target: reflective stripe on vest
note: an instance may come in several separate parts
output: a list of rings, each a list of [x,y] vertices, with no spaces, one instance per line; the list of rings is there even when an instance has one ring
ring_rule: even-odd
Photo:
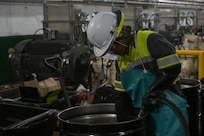
[[[120,91],[125,91],[122,85],[122,82],[117,80],[115,80],[115,90]]]
[[[137,60],[128,65],[128,67],[126,69],[127,71],[131,69],[136,67],[137,66],[141,65],[141,62],[142,60],[142,63],[145,63],[152,62],[154,59],[150,56],[142,58],[141,59],[141,60]]]
[[[179,64],[180,62],[177,54],[173,54],[157,59],[157,62],[159,69],[168,68],[166,67],[172,66],[176,64]]]

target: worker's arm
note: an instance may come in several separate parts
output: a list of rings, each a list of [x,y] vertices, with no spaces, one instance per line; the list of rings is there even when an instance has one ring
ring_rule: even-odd
[[[149,110],[152,110],[157,107],[157,102],[159,94],[166,89],[172,85],[177,78],[180,72],[181,66],[179,59],[176,53],[176,51],[172,44],[167,41],[164,37],[158,34],[151,34],[148,40],[148,48],[152,56],[157,64],[155,69],[156,77],[155,81],[153,83],[149,88],[148,93],[144,96],[143,103]]]
[[[181,64],[178,56],[176,53],[175,47],[161,35],[156,33],[155,35],[155,33],[149,36],[147,44],[148,44],[148,48],[153,58],[155,59],[157,68],[155,68],[156,78],[155,82],[154,82],[150,88],[150,90],[154,91],[159,90],[163,90],[169,87],[174,81],[178,76],[180,72],[181,68]]]

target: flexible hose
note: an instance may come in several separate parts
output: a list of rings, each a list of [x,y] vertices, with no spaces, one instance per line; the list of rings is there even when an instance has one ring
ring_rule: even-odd
[[[160,97],[159,101],[164,104],[165,104],[171,108],[176,114],[180,122],[183,127],[184,132],[185,136],[190,136],[189,127],[188,129],[188,124],[187,124],[185,119],[181,111],[180,110],[174,103],[167,99],[161,98]]]

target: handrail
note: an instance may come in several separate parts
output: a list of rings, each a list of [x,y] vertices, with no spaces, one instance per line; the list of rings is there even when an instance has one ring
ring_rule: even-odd
[[[193,55],[198,57],[198,78],[199,80],[203,78],[204,76],[204,51],[198,50],[176,50],[177,54],[180,55]]]

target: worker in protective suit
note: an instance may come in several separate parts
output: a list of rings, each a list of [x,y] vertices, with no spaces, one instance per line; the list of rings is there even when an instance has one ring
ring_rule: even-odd
[[[136,32],[132,31],[130,26],[124,26],[124,15],[120,10],[113,12],[102,11],[95,15],[89,22],[87,30],[87,38],[94,47],[94,54],[97,56],[102,56],[109,52],[117,55],[117,65],[116,69],[119,69],[120,73],[119,78],[116,78],[115,89],[119,91],[119,98],[116,102],[116,110],[119,122],[134,118],[134,109],[139,109],[145,112],[148,111],[149,113],[147,117],[147,136],[186,136],[185,132],[187,128],[182,126],[181,122],[178,118],[173,110],[168,106],[159,102],[160,99],[166,99],[174,103],[179,108],[184,120],[182,120],[184,124],[188,124],[187,103],[181,92],[178,76],[180,72],[181,66],[180,62],[175,50],[174,46],[161,35],[155,32],[147,30],[140,30]]]

